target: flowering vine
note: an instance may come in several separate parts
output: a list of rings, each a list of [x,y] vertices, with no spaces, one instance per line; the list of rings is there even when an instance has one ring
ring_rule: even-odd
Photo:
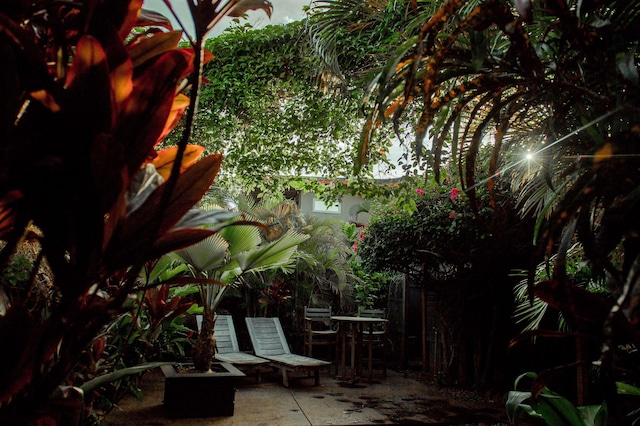
[[[451,190],[449,197],[452,202],[455,202],[456,197],[461,194],[461,191],[458,189],[454,187]]]

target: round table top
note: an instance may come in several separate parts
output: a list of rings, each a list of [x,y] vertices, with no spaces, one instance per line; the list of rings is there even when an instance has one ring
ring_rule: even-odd
[[[367,317],[347,316],[331,316],[332,321],[333,320],[339,321],[360,322],[384,322],[388,321],[387,319],[383,318]]]

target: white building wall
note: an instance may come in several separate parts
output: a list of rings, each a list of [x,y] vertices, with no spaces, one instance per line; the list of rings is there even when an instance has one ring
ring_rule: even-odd
[[[356,214],[351,213],[352,207],[363,203],[365,200],[359,197],[348,195],[343,196],[341,200],[334,206],[327,206],[321,201],[316,198],[314,193],[302,193],[300,197],[300,209],[304,214],[321,218],[338,218],[348,222],[356,222],[362,224],[368,224],[370,217],[369,213],[363,212]]]

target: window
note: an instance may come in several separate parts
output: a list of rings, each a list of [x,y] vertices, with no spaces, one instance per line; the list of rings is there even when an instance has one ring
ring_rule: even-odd
[[[322,201],[315,198],[313,200],[313,206],[312,211],[320,213],[341,214],[341,206],[339,202],[329,205],[326,204]]]

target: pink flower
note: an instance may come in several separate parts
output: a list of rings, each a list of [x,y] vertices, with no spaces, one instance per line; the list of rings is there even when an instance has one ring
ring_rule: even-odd
[[[421,189],[417,189],[416,191],[419,195],[423,196],[421,195],[424,195],[425,191]]]
[[[450,213],[449,217],[450,219],[454,219],[458,214],[457,212],[453,212],[451,213]]]
[[[455,202],[455,198],[460,194],[461,194],[461,191],[458,189],[454,187],[453,189],[452,187],[450,194],[450,198],[452,202]]]
[[[353,251],[356,252],[357,252],[358,244],[358,242],[354,242],[353,245]]]

